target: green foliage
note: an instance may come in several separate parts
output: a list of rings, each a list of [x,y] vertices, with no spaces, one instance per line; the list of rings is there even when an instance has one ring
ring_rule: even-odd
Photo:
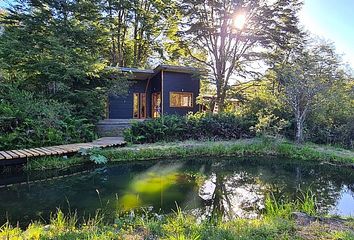
[[[319,94],[316,100],[317,101],[316,108],[311,111],[305,123],[304,128],[305,139],[315,143],[337,145],[347,148],[353,148],[354,136],[354,115],[352,109],[354,108],[353,81],[350,77],[343,75],[343,79],[339,80],[324,94]],[[283,93],[280,92],[281,86],[276,80],[273,72],[268,72],[261,81],[254,85],[246,86],[244,91],[234,93],[235,97],[239,98],[240,102],[239,106],[236,110],[237,113],[245,118],[255,122],[251,129],[259,135],[284,136],[290,139],[295,139],[295,124],[294,117],[284,99]]]
[[[249,75],[254,81],[259,73],[259,69],[255,68],[250,69],[250,64],[259,61],[259,56],[264,56],[269,52],[279,48],[285,50],[291,48],[290,44],[294,40],[295,36],[302,35],[298,25],[299,20],[296,16],[302,5],[300,1],[294,0],[288,0],[268,2],[257,0],[230,1],[218,0],[212,1],[194,0],[179,1],[179,6],[182,10],[183,15],[181,31],[183,46],[192,58],[201,63],[209,70],[209,77],[216,89],[216,101],[219,113],[224,111],[227,97],[231,88],[236,88],[244,84],[240,81],[232,81],[237,76],[247,78]],[[238,27],[235,25],[239,16],[246,18],[243,25]]]
[[[280,119],[272,113],[266,113],[260,112],[256,115],[258,115],[258,120],[257,124],[253,127],[250,128],[255,131],[257,135],[261,135],[280,136],[280,132],[284,129],[289,125],[288,121],[284,120],[285,119]]]
[[[332,45],[325,43],[319,43],[321,44],[309,45],[305,48],[298,51],[294,51],[289,56],[288,61],[278,64],[275,69],[276,73],[284,95],[284,99],[294,114],[294,119],[296,123],[296,139],[297,143],[302,143],[304,140],[303,131],[304,133],[304,124],[307,119],[308,113],[314,110],[321,102],[320,95],[325,96],[334,85],[342,82],[345,77],[345,73],[340,65],[341,64],[340,60],[335,51],[335,49]]]
[[[62,144],[75,142],[90,141],[95,138],[94,129],[94,125],[84,118],[79,118],[72,115],[72,107],[68,104],[59,102],[55,100],[49,100],[43,97],[35,95],[27,91],[22,91],[15,87],[4,85],[0,85],[0,89],[2,96],[0,103],[0,149],[8,149],[32,147],[37,147]]]
[[[343,79],[343,82],[335,84],[324,96],[321,96],[322,99],[326,99],[326,101],[322,101],[315,111],[310,114],[307,122],[306,131],[307,139],[315,143],[324,144],[341,145],[350,148],[354,148],[354,111],[353,113],[354,105],[354,81],[349,78],[347,79]]]
[[[0,16],[2,31],[0,35],[0,88],[1,138],[0,149],[10,149],[26,147],[34,147],[88,141],[95,137],[94,126],[104,115],[107,93],[124,95],[128,88],[127,80],[123,77],[118,77],[119,73],[116,69],[108,67],[108,61],[103,56],[109,43],[109,34],[101,18],[103,13],[100,1],[38,1],[22,0],[12,2],[10,7]]]
[[[217,101],[220,109],[229,109],[225,104],[228,98],[238,99],[237,114],[234,118],[225,115],[181,118],[173,117],[150,121],[140,128],[136,123],[132,131],[125,134],[128,140],[139,143],[190,139],[230,139],[253,135],[281,135],[294,139],[295,123],[290,107],[284,103],[284,80],[276,76],[287,74],[283,71],[277,75],[271,70],[261,78],[253,74],[258,70],[248,66],[258,58],[266,61],[272,68],[290,58],[288,53],[305,47],[303,33],[298,29],[296,15],[302,4],[298,1],[277,1],[267,4],[262,1],[225,2],[220,0],[212,2],[186,0],[182,1],[139,0],[79,1],[16,0],[11,2],[12,6],[0,13],[1,32],[0,39],[0,82],[11,86],[19,92],[12,97],[1,89],[0,116],[0,149],[30,146],[39,146],[88,140],[94,137],[92,124],[103,118],[107,94],[125,95],[130,83],[114,68],[118,66],[147,67],[157,60],[180,65],[185,64],[217,70],[209,71],[201,89],[216,95],[216,99],[210,102],[211,108]],[[353,79],[345,74],[340,63],[332,62],[330,70],[318,83],[327,83],[332,73],[341,71],[341,79],[324,94],[317,94],[316,101],[320,107],[310,113],[304,126],[305,139],[317,143],[338,144],[349,148],[353,146],[354,127],[353,106]],[[251,15],[243,29],[233,29],[233,16],[240,9],[246,16]],[[235,75],[245,76],[250,74],[251,83],[238,82],[230,86]],[[316,51],[314,58],[322,61],[324,51]],[[334,58],[335,52],[333,48],[328,48]],[[321,86],[314,81],[311,88]],[[214,42],[224,42],[223,47]],[[298,87],[300,82],[296,81],[294,87]],[[260,49],[268,52],[265,56]],[[22,97],[29,94],[33,97]],[[238,34],[223,34],[226,32]],[[248,10],[244,12],[246,4]]]
[[[61,209],[58,209],[56,213],[57,214],[51,215],[50,220],[51,226],[59,231],[62,231],[66,229],[74,229],[76,225],[78,222],[77,215],[76,213],[72,214],[70,214],[67,216],[63,213]]]
[[[171,141],[191,139],[202,140],[235,139],[252,136],[249,130],[251,123],[248,121],[234,114],[229,113],[219,114],[197,113],[197,114],[185,116],[166,116],[142,122],[136,122],[132,124],[131,128],[125,132],[125,140],[134,143],[150,143],[162,141]]]
[[[278,93],[277,86],[275,79],[274,73],[269,72],[255,85],[251,84],[244,89],[243,91],[234,93],[236,97],[241,99],[239,107],[235,111],[244,117],[244,118],[249,119],[255,122],[254,126],[252,126],[252,130],[259,135],[268,135],[275,136],[279,135],[294,139],[294,129],[292,115],[282,100],[282,95]]]
[[[267,194],[264,203],[265,204],[264,215],[269,218],[282,217],[280,218],[291,219],[291,214],[294,212],[299,211],[307,214],[313,217],[317,212],[316,204],[316,200],[315,196],[309,188],[306,192],[299,190],[301,192],[301,196],[294,201],[290,201],[289,199],[276,199],[271,193]]]
[[[85,148],[82,148],[78,151],[81,156],[88,156],[88,159],[96,164],[106,164],[108,161],[108,159],[104,156],[100,154],[99,148],[93,148],[89,149]]]
[[[153,216],[145,212],[142,214],[138,213],[120,216],[117,216],[114,223],[105,223],[105,216],[100,214],[96,215],[94,219],[84,220],[83,224],[79,224],[76,214],[64,214],[59,208],[56,214],[52,215],[49,224],[45,226],[38,222],[32,223],[24,230],[17,227],[13,227],[8,223],[4,224],[0,229],[0,239],[7,239],[98,239],[154,239],[177,240],[199,240],[234,239],[246,240],[281,239],[308,239],[302,237],[304,231],[308,231],[306,237],[325,239],[352,239],[353,233],[347,228],[335,230],[325,225],[315,228],[307,229],[312,226],[303,227],[295,224],[291,217],[291,211],[299,211],[298,204],[291,202],[287,202],[285,207],[269,198],[267,200],[267,211],[265,217],[257,219],[235,219],[228,221],[211,222],[207,220],[198,221],[193,215],[183,212],[179,209],[174,214],[162,216]],[[353,224],[353,220],[347,219],[346,224]]]
[[[97,18],[99,13],[94,1],[75,1],[71,2],[49,1],[38,1],[34,2],[26,0],[19,2],[15,1],[3,20],[4,32],[1,36],[0,47],[0,61],[2,70],[5,72],[7,80],[20,82],[22,88],[59,95],[79,86],[83,86],[88,85],[89,81],[100,75],[100,72],[104,70],[106,63],[98,61],[103,47],[99,42],[103,41],[104,34],[104,30]],[[90,11],[83,11],[86,9],[90,9]]]
[[[45,157],[35,158],[30,161],[26,164],[24,169],[27,171],[38,170],[60,169],[63,169],[84,163],[84,159],[78,156],[73,156],[69,157],[65,156],[60,157],[58,156],[47,156]]]
[[[108,162],[108,159],[102,155],[96,154],[92,155],[90,155],[90,160],[96,164],[104,164]]]
[[[354,163],[354,156],[353,151],[323,146],[315,145],[296,146],[292,143],[272,138],[256,138],[254,139],[248,139],[233,141],[216,141],[208,142],[192,141],[168,143],[161,143],[141,145],[134,145],[130,147],[110,149],[97,150],[97,154],[105,157],[109,162],[131,161],[178,158],[204,157],[219,157],[236,156],[240,157],[247,156],[276,156],[283,157],[295,160],[311,161],[330,162],[340,165],[350,165]],[[88,154],[83,156],[75,156],[67,158],[57,157],[36,158],[31,160],[27,165],[26,169],[31,170],[39,170],[61,168],[73,166],[89,162]]]

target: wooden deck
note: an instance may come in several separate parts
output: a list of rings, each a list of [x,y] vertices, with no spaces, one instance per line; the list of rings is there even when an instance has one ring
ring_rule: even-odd
[[[124,138],[118,137],[104,137],[89,143],[82,143],[62,145],[46,147],[34,148],[16,150],[0,151],[0,165],[8,165],[17,164],[23,162],[29,158],[43,156],[63,155],[72,154],[77,152],[81,149],[89,149],[98,147],[99,148],[114,147],[123,146],[126,144],[123,139]]]

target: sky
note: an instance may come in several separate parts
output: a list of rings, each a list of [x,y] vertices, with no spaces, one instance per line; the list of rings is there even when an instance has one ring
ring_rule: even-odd
[[[318,36],[335,43],[338,54],[345,54],[342,56],[344,61],[349,63],[354,69],[354,12],[353,14],[354,6],[354,0],[306,0],[302,10],[299,15],[301,22],[307,30]]]
[[[343,60],[349,63],[354,69],[354,12],[353,14],[354,6],[354,0],[304,0],[304,5],[299,15],[301,23],[307,30],[321,38],[325,39],[334,43],[339,54],[343,55]],[[4,7],[13,0],[0,0],[0,7]]]

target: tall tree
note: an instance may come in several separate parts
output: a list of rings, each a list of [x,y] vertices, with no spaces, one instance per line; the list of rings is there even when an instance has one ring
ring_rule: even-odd
[[[294,113],[296,125],[296,139],[297,143],[302,143],[304,140],[304,123],[309,112],[313,110],[326,99],[325,97],[321,98],[335,83],[343,78],[344,71],[340,66],[340,62],[333,46],[326,44],[321,44],[309,47],[300,52],[295,53],[286,63],[276,67],[276,71],[278,75],[278,79],[282,87],[285,99]]]
[[[166,41],[175,35],[177,28],[176,22],[178,17],[178,10],[175,5],[175,1],[171,0],[164,1],[154,0],[105,0],[103,6],[107,20],[108,26],[110,33],[110,46],[109,57],[111,66],[121,66],[146,67],[150,65],[151,58],[155,55],[159,58],[166,52],[163,47]]]
[[[193,58],[202,63],[210,69],[211,73],[211,77],[216,86],[216,99],[219,111],[224,111],[226,94],[232,82],[232,78],[240,78],[254,77],[258,73],[254,70],[255,62],[263,60],[263,54],[269,50],[273,50],[277,47],[287,47],[289,33],[297,34],[300,32],[297,27],[298,19],[296,15],[301,5],[298,0],[278,0],[271,4],[266,0],[184,0],[179,4],[184,14],[184,21],[181,25],[182,44]],[[196,55],[196,52],[204,52],[204,57]]]
[[[49,94],[56,94],[89,86],[91,82],[106,66],[105,62],[100,59],[104,37],[99,19],[100,14],[96,1],[81,1],[59,0],[52,1],[42,0],[22,0],[15,3],[14,7],[9,9],[8,15],[4,17],[2,23],[5,30],[1,37],[0,50],[0,57],[1,67],[10,80],[22,82],[21,88]]]
[[[109,38],[108,31],[102,21],[102,12],[99,0],[19,0],[14,2],[14,6],[8,9],[6,14],[1,21],[4,31],[0,38],[0,67],[3,77],[3,81],[7,83],[13,83],[14,87],[63,102],[69,102],[74,113],[82,117],[87,118],[94,122],[103,116],[104,109],[103,104],[108,91],[112,91],[112,85],[120,85],[113,88],[121,93],[127,91],[127,81],[110,81],[114,75],[114,69],[108,67],[108,61],[103,57],[108,45]]]

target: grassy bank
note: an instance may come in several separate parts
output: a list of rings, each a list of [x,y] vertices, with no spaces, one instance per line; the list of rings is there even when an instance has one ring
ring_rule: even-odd
[[[171,143],[136,145],[129,147],[118,149],[103,150],[102,154],[112,161],[119,161],[140,160],[166,158],[173,158],[180,157],[182,158],[198,156],[208,156],[212,157],[221,156],[262,156],[266,155],[281,156],[294,159],[305,160],[312,160],[345,163],[354,163],[354,152],[341,149],[326,148],[315,145],[303,145],[299,146],[283,140],[254,138],[256,139],[250,139],[231,141],[203,142],[191,141]]]
[[[210,157],[237,156],[277,156],[284,157],[296,160],[308,160],[324,162],[341,165],[354,165],[354,152],[349,150],[312,144],[296,145],[291,142],[279,139],[256,138],[249,139],[230,141],[203,142],[199,141],[190,141],[166,143],[161,143],[137,145],[133,145],[122,148],[107,149],[96,151],[96,153],[105,157],[111,162],[133,161],[174,158],[202,157],[206,156]],[[69,158],[57,157],[52,157],[32,159],[25,168],[29,170],[58,169],[68,167],[89,162],[88,158],[84,156],[74,156]]]
[[[161,215],[157,216],[146,212],[142,214],[117,215],[113,223],[107,222],[103,214],[99,214],[79,224],[76,214],[66,216],[59,210],[51,219],[49,224],[45,225],[41,223],[32,223],[25,230],[6,224],[0,228],[0,239],[91,239],[144,239],[189,240],[252,239],[353,239],[354,235],[353,229],[354,223],[352,219],[341,219],[341,225],[333,224],[333,222],[338,222],[338,219],[331,219],[319,220],[306,214],[305,217],[311,220],[304,224],[303,222],[293,218],[293,211],[301,211],[305,213],[315,213],[313,198],[308,198],[302,201],[277,203],[268,197],[266,201],[264,213],[261,218],[255,219],[246,219],[234,218],[233,220],[223,221],[219,218],[210,218],[201,221],[189,214],[183,212],[179,209],[174,213],[170,215]]]

